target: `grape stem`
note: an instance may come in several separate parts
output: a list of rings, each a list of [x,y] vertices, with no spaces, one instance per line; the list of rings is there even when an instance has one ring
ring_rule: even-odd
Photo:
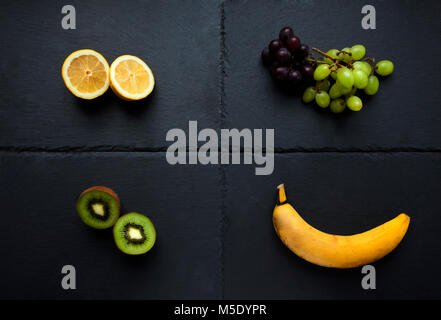
[[[339,63],[342,60],[336,59],[332,57],[326,53],[317,48],[312,48],[313,51],[315,51],[320,54],[328,58],[333,62],[334,62],[334,64],[341,68],[345,67]]]
[[[320,54],[328,58],[334,62],[338,61],[336,60],[338,59],[335,59],[326,53],[322,51],[321,50],[316,48],[312,48],[313,51],[315,51]]]
[[[349,52],[342,50],[343,51],[339,51],[335,54],[338,55],[341,53],[343,53],[343,56],[346,55],[352,56],[352,54],[353,53]],[[343,61],[351,67],[351,69],[354,69],[352,63],[348,61]],[[342,61],[341,58],[340,61]]]
[[[353,53],[349,52],[342,50],[343,51],[339,51],[335,54],[339,55],[337,54],[343,53],[343,55],[347,55],[346,54],[350,56],[352,56],[352,54]]]
[[[351,62],[345,61],[341,59],[336,59],[324,52],[317,48],[312,48],[312,50],[331,60],[334,64],[327,63],[329,62],[319,60],[314,58],[313,60],[316,62],[322,63],[326,63],[330,65],[330,67],[334,66],[334,65],[340,68],[344,68],[345,66],[340,63],[342,62],[344,63],[352,69],[354,69],[353,65]],[[372,74],[374,73],[373,72],[376,67],[374,66],[375,60],[375,58],[370,57],[366,57],[360,60],[363,61],[367,61],[372,67]],[[352,53],[344,51],[338,51],[337,55],[338,54],[343,53],[344,55],[347,54],[352,57]]]
[[[372,63],[375,63],[375,58],[370,57],[366,57],[361,60],[363,61],[368,61]]]
[[[318,92],[320,92],[321,86],[325,81],[326,79],[322,80],[321,80],[315,84],[317,85],[313,88]]]
[[[323,64],[328,62],[323,61],[325,60],[320,60],[316,58],[309,58],[309,57],[305,59],[309,62],[318,63]]]
[[[367,61],[371,66],[371,74],[369,75],[373,75],[374,74],[374,70],[378,67],[374,66],[375,60],[375,58],[370,57],[366,57],[361,60],[362,61]]]

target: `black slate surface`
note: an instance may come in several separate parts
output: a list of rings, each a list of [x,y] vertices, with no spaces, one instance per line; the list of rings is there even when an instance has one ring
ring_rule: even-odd
[[[276,146],[280,149],[392,149],[400,148],[441,149],[441,127],[438,122],[441,117],[441,63],[430,62],[432,54],[438,55],[441,51],[440,25],[441,1],[360,1],[329,1],[325,0],[307,1],[228,1],[224,2],[226,65],[225,97],[226,126],[244,128],[274,128],[276,132]],[[364,109],[360,113],[347,112],[337,116],[312,104],[303,104],[300,99],[278,92],[267,71],[256,56],[273,39],[277,38],[279,30],[285,25],[292,26],[296,34],[310,47],[316,47],[326,51],[333,48],[340,49],[360,43],[366,46],[368,55],[379,59],[391,59],[395,65],[394,73],[380,82],[380,90],[376,95],[364,102]],[[367,3],[376,6],[376,30],[364,30],[361,26],[361,8]],[[427,52],[427,59],[421,52]]]
[[[17,299],[192,299],[205,298],[332,299],[441,298],[440,275],[439,210],[441,131],[440,126],[441,72],[439,35],[441,6],[439,1],[372,1],[377,10],[377,30],[363,31],[360,26],[362,1],[322,1],[204,0],[56,1],[0,1],[0,191],[2,226],[7,226],[0,235],[0,298]],[[260,62],[260,52],[284,25],[291,25],[306,44],[325,49],[363,43],[372,57],[391,59],[396,64],[393,75],[381,82],[380,93],[366,101],[365,109],[358,113],[330,114],[277,90]],[[345,234],[363,231],[384,222],[404,210],[412,217],[411,226],[403,242],[392,254],[377,263],[377,290],[366,292],[360,288],[361,270],[328,270],[304,262],[283,246],[272,229],[271,216],[275,198],[275,185],[286,182],[288,197],[309,223],[325,231]],[[189,120],[197,120],[199,128],[275,128],[276,154],[275,172],[270,176],[254,176],[254,165],[213,166],[169,166],[165,160],[166,134],[171,127],[187,130]],[[110,63],[121,54],[136,54],[150,65],[156,77],[156,88],[150,98],[133,104],[120,100],[110,91],[94,101],[82,101],[72,96],[64,86],[60,74],[61,64],[70,52],[83,48],[92,48],[102,53]],[[142,257],[128,257],[117,252],[110,232],[93,231],[82,224],[74,209],[76,198],[84,188],[97,184],[113,187],[121,197],[124,212],[138,211],[151,217],[157,228],[159,241],[151,253]],[[61,290],[61,267],[67,263],[77,266],[77,291]],[[61,30],[61,6],[73,4],[77,11],[77,30]]]
[[[0,299],[164,299],[216,299],[221,297],[220,259],[221,233],[220,191],[218,187],[219,173],[216,167],[172,167],[167,164],[162,153],[87,153],[75,154],[53,153],[25,153],[18,154],[0,153],[0,175],[2,183],[0,201],[3,205],[1,226],[6,226],[0,236],[0,254],[2,261],[0,265]],[[148,254],[141,256],[128,256],[119,252],[114,243],[111,230],[94,230],[83,224],[77,215],[75,208],[76,199],[81,191],[92,185],[105,185],[115,189],[121,199],[122,213],[135,211],[150,217],[157,230],[157,243]],[[72,265],[76,267],[77,289],[64,291],[61,286],[61,268],[65,265]]]
[[[277,154],[274,174],[266,177],[255,177],[252,167],[230,166],[226,171],[226,213],[227,225],[225,235],[224,265],[225,275],[225,299],[236,299],[245,297],[254,299],[432,299],[440,296],[441,243],[438,238],[441,221],[440,187],[441,165],[441,153],[350,153],[326,152],[313,154],[309,153]],[[352,234],[362,232],[381,224],[404,212],[411,217],[409,229],[404,239],[392,253],[375,263],[377,282],[376,290],[363,290],[361,286],[361,268],[347,270],[329,269],[313,265],[299,258],[285,247],[275,234],[272,223],[272,212],[275,204],[276,188],[280,183],[285,183],[288,200],[304,219],[319,230],[336,234]]]
[[[157,3],[153,1],[113,1],[41,1],[37,2],[25,1],[3,2],[0,19],[2,58],[0,62],[0,145],[11,147],[56,149],[61,147],[92,148],[118,148],[123,150],[133,148],[156,148],[165,146],[165,135],[169,129],[187,127],[189,120],[197,120],[201,126],[216,128],[218,111],[218,75],[219,43],[218,36],[219,12],[217,0],[188,2],[173,0]],[[101,53],[110,64],[120,55],[129,54],[138,56],[150,66],[155,76],[155,89],[148,99],[129,104],[116,97],[111,90],[96,100],[85,101],[75,98],[66,88],[61,77],[61,68],[64,60],[71,52],[86,48],[93,49]],[[66,3],[75,6],[77,15],[77,30],[63,30],[61,26],[61,9]]]

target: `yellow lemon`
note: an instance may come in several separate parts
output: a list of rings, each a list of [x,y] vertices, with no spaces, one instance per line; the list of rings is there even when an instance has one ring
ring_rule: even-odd
[[[82,49],[74,52],[67,57],[62,67],[62,77],[67,88],[77,97],[85,99],[93,99],[105,93],[109,86],[109,65],[103,56],[94,50],[86,49]]]
[[[115,94],[126,100],[139,100],[145,98],[152,92],[155,83],[152,71],[151,70],[146,63],[137,57],[129,55],[124,55],[117,58],[110,66],[110,85]]]

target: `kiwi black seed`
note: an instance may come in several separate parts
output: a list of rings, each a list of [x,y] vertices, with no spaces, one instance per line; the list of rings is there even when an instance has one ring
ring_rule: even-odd
[[[114,226],[113,231],[115,242],[119,250],[120,250],[124,253],[131,255],[139,255],[148,252],[153,246],[156,240],[156,231],[150,219],[143,215],[138,213],[129,213],[120,217]]]
[[[104,229],[112,227],[120,216],[120,202],[117,194],[112,189],[101,186],[94,186],[83,191],[79,197],[77,203],[77,210],[80,217],[85,224],[96,229]]]

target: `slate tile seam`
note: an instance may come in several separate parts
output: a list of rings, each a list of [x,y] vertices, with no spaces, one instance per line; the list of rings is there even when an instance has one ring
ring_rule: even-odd
[[[117,145],[113,146],[63,146],[51,147],[29,146],[0,146],[0,152],[15,153],[21,153],[25,152],[32,153],[114,153],[118,152],[125,153],[166,153],[169,146],[147,147],[132,147],[130,146]],[[407,153],[434,153],[441,152],[441,148],[407,147],[368,147],[364,148],[344,147],[340,148],[328,147],[316,147],[312,148],[300,147],[289,148],[277,147],[273,149],[275,154],[304,153]],[[245,150],[243,147],[238,150],[233,151],[230,147],[230,153],[240,152],[238,153],[250,152],[250,150]],[[187,147],[184,152],[198,152],[200,148],[193,150]],[[266,152],[266,148],[263,148],[262,152]]]
[[[136,147],[120,145],[104,146],[72,146],[50,147],[20,146],[22,147],[10,146],[0,146],[0,152],[15,153],[119,153],[141,153],[139,152],[151,153],[166,152],[169,146],[147,147]],[[226,63],[228,63],[228,54],[227,54],[225,22],[226,18],[225,11],[225,1],[221,1],[219,7],[219,63],[218,67],[219,77],[219,95],[218,108],[219,118],[218,120],[219,128],[224,128],[228,114],[225,106],[226,104],[225,79],[227,78],[226,67]],[[436,153],[441,152],[441,148],[426,148],[412,147],[404,148],[400,147],[396,148],[383,148],[379,147],[365,148],[331,148],[327,147],[305,148],[301,147],[291,148],[278,147],[274,149],[274,154],[319,153],[397,153],[401,152],[420,153]],[[220,297],[224,300],[225,284],[224,278],[225,262],[225,237],[228,224],[226,199],[228,187],[225,165],[219,164],[219,174],[220,194],[221,198],[220,205],[220,220],[221,220],[219,233],[220,237],[220,257]],[[242,153],[246,151],[242,148],[238,152]],[[191,152],[187,147],[186,152]]]
[[[441,148],[408,147],[366,147],[362,148],[348,147],[334,148],[336,147],[321,147],[307,148],[303,147],[287,148],[283,148],[277,147],[273,149],[275,154],[304,153],[432,153],[441,152]],[[267,152],[265,148],[263,148],[263,152]],[[241,152],[245,152],[242,149]]]
[[[225,26],[225,21],[226,17],[225,12],[224,2],[221,2],[219,6],[219,13],[220,17],[219,28],[219,51],[220,49],[219,58],[219,110],[220,120],[219,118],[220,128],[224,128],[225,121],[227,116],[227,112],[225,106],[226,93],[225,90],[225,80],[227,76],[226,72],[227,54],[226,38],[225,37],[226,33]]]
[[[227,208],[226,204],[227,190],[227,184],[226,171],[224,165],[220,164],[219,167],[220,202],[220,209],[219,244],[219,254],[220,268],[219,272],[220,280],[220,298],[225,299],[225,255],[225,240],[227,224]],[[225,34],[225,18],[226,20],[224,2],[223,0],[219,6],[219,64],[218,70],[219,74],[219,128],[222,129],[225,125],[227,115],[225,105],[225,100],[226,96],[225,87],[226,70],[225,65],[227,56]]]
[[[166,152],[168,147],[169,146],[147,147],[137,147],[121,145],[103,145],[99,146],[53,146],[55,147],[45,146],[0,146],[0,152],[14,152],[18,153],[23,152],[39,152],[70,153],[77,153],[100,152],[104,153],[109,152]]]

